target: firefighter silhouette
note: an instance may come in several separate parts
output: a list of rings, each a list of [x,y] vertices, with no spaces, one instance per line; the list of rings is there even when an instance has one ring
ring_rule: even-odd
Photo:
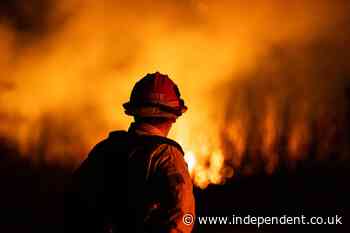
[[[183,155],[181,145],[166,137],[172,125],[187,109],[176,84],[166,75],[157,72],[152,74],[148,74],[135,84],[131,94],[130,101],[123,105],[126,114],[134,117],[134,121],[127,131],[115,131],[110,133],[108,138],[97,144],[89,154],[87,158],[75,172],[67,193],[65,216],[66,220],[65,225],[66,232],[96,232],[155,233],[190,233],[194,225],[184,220],[185,216],[193,217],[195,211],[192,182]]]

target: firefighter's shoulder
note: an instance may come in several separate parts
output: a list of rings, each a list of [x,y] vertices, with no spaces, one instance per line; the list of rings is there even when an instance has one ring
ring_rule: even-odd
[[[156,147],[153,153],[154,153],[155,157],[157,157],[162,160],[174,159],[179,160],[184,160],[184,153],[180,145],[176,144],[176,142],[174,143],[164,142],[160,142]]]
[[[173,174],[177,174],[187,178],[188,176],[188,170],[187,165],[185,161],[183,151],[178,147],[174,145],[168,144],[162,144],[157,147],[155,154],[154,161],[157,165],[158,169],[163,170],[168,175]]]

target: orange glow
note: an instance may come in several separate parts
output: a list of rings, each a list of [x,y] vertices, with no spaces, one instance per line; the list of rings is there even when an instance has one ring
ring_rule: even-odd
[[[131,119],[123,114],[122,104],[128,100],[130,92],[135,82],[147,73],[159,72],[168,74],[178,85],[189,109],[174,125],[170,136],[183,146],[189,170],[195,184],[203,189],[210,184],[221,184],[241,172],[263,170],[271,175],[278,167],[279,163],[304,159],[309,144],[314,140],[320,145],[326,140],[329,148],[336,128],[328,118],[320,123],[321,116],[333,111],[337,102],[338,124],[344,123],[344,95],[334,93],[343,87],[343,82],[318,71],[322,69],[337,74],[338,61],[322,60],[311,45],[326,35],[337,45],[339,38],[331,30],[348,15],[344,7],[331,1],[319,1],[315,4],[305,2],[296,4],[275,0],[250,2],[197,0],[185,1],[152,1],[152,5],[145,1],[103,1],[87,0],[57,1],[47,20],[48,28],[34,35],[19,31],[10,23],[0,22],[0,49],[4,55],[0,59],[0,136],[11,140],[22,156],[30,157],[34,161],[58,163],[80,163],[94,144],[106,137],[109,131],[117,129],[127,129]],[[327,131],[324,137],[320,136],[322,130]],[[323,129],[321,125],[328,125],[329,130]],[[323,46],[322,53],[329,46]],[[317,133],[312,134],[312,126]],[[334,72],[329,71],[334,66]]]

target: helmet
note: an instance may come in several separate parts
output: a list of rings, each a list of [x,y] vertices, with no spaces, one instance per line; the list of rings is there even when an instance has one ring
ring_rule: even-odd
[[[135,84],[131,94],[130,101],[124,104],[125,112],[127,115],[143,117],[160,117],[171,118],[175,119],[183,114],[187,109],[184,103],[184,100],[180,98],[180,93],[178,88],[176,84],[166,75],[157,72],[152,74],[148,74]]]

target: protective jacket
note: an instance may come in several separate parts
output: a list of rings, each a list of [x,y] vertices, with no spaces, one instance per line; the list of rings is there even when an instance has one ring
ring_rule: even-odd
[[[95,146],[86,159],[74,174],[66,200],[66,232],[98,232],[159,233],[191,233],[193,225],[184,224],[183,219],[185,215],[194,215],[194,201],[192,184],[183,155],[181,147],[175,142],[167,138],[156,135],[138,133],[134,130],[118,131],[110,133],[109,137]]]

